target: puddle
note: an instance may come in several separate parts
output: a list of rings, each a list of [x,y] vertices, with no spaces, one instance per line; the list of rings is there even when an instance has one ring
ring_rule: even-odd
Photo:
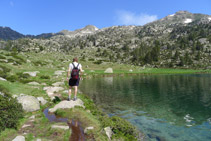
[[[81,123],[78,121],[76,121],[72,119],[73,120],[68,120],[68,118],[65,118],[59,117],[52,113],[49,113],[48,110],[50,108],[46,108],[43,112],[44,113],[46,118],[49,118],[47,119],[51,122],[66,122],[68,125],[71,130],[72,128],[72,133],[69,139],[69,141],[85,141],[85,137],[83,129],[81,126]]]

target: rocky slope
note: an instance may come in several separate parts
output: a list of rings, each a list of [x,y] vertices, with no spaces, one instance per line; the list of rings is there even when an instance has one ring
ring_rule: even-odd
[[[8,50],[31,51],[42,52],[53,51],[69,53],[78,50],[78,56],[82,59],[91,59],[97,61],[96,63],[101,63],[104,61],[109,61],[139,65],[147,65],[153,67],[167,67],[204,68],[209,67],[211,58],[211,15],[195,14],[184,11],[179,11],[172,15],[169,15],[157,21],[141,26],[116,26],[100,29],[90,25],[75,31],[70,31],[64,30],[58,33],[52,34],[43,39],[35,38],[26,38],[7,42],[3,41],[0,43],[0,47]]]

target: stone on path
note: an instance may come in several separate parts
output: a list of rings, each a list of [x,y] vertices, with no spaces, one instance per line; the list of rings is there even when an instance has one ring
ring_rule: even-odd
[[[111,138],[113,133],[110,127],[108,127],[104,128],[104,129],[106,133],[106,134],[111,141]]]
[[[103,72],[106,73],[113,73],[113,69],[112,68],[108,68]]]
[[[58,109],[70,109],[76,107],[74,106],[79,106],[85,108],[83,101],[79,99],[75,100],[77,101],[70,100],[72,101],[68,101],[64,100],[66,101],[61,101],[61,102],[54,106],[54,108],[49,109],[49,113],[50,111],[51,113],[54,112]]]
[[[65,89],[62,87],[44,87],[43,90],[45,90],[50,98],[54,93],[54,92],[58,92]]]
[[[24,111],[29,112],[31,112],[36,111],[40,109],[40,105],[38,100],[36,100],[38,99],[32,96],[21,96],[17,98],[18,103],[21,103]]]
[[[48,102],[42,97],[37,97],[38,101],[41,102],[41,105],[44,105]]]
[[[69,128],[69,126],[56,125],[52,125],[51,128],[61,129],[68,130]]]
[[[16,138],[11,141],[25,141],[25,137],[23,136],[16,136]]]
[[[32,72],[25,72],[22,74],[28,74],[33,77],[34,77],[38,74],[36,73],[41,73],[39,71],[36,71]]]

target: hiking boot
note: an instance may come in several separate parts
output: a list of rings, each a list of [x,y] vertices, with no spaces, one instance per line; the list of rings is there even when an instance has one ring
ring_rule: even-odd
[[[70,101],[72,99],[68,97],[68,101]]]
[[[77,99],[78,98],[74,98],[73,101],[76,101]]]

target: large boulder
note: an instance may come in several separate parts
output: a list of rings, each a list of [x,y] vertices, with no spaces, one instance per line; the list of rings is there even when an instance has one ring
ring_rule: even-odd
[[[7,80],[1,77],[0,76],[0,80],[4,81],[8,81]]]
[[[112,68],[108,68],[103,72],[106,73],[113,73],[113,69]]]
[[[21,96],[17,98],[18,102],[18,103],[22,104],[23,110],[27,112],[31,112],[36,111],[40,109],[40,105],[38,100],[36,100],[38,99],[32,96]]]
[[[55,83],[51,84],[54,86],[60,86],[64,85],[64,82],[57,82]]]
[[[68,101],[64,100],[66,101],[61,101],[61,102],[54,106],[54,108],[49,109],[49,113],[50,111],[51,113],[56,111],[58,109],[70,109],[76,107],[74,106],[79,106],[85,108],[83,101],[79,99],[75,100],[77,101]]]
[[[42,97],[37,97],[38,101],[42,104],[40,105],[44,105],[48,102]]]
[[[30,82],[27,84],[32,85],[41,85],[37,82]]]

